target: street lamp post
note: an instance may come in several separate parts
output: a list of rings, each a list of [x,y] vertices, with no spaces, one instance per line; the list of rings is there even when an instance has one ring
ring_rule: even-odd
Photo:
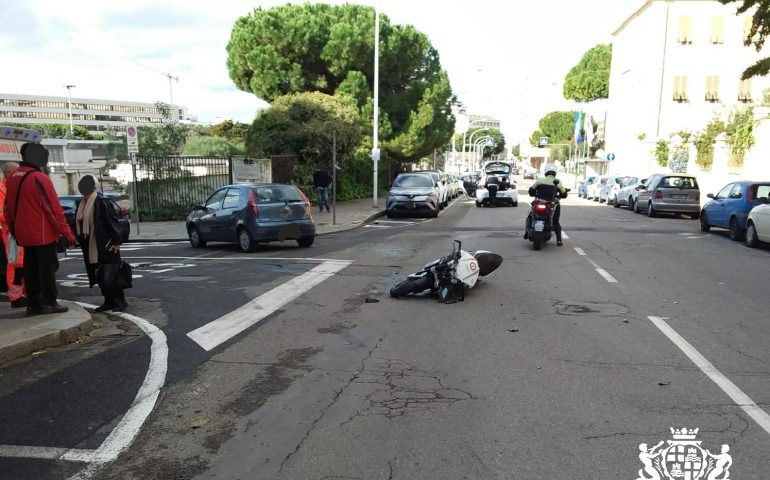
[[[468,126],[463,133],[463,147],[462,145],[463,151],[462,149],[463,157],[463,161],[465,161],[466,138],[467,133],[471,126],[477,123],[485,121],[486,120],[481,119],[470,122]],[[471,139],[472,137],[476,132],[472,132],[471,135]]]
[[[474,143],[473,137],[475,134],[480,132],[480,129],[479,131],[473,132],[470,137],[469,144],[470,145],[476,145],[476,143]],[[477,142],[482,140],[491,139],[491,136],[487,135],[486,136],[476,139]],[[477,160],[477,159],[478,158],[474,159]]]
[[[65,89],[66,87],[68,91],[68,108],[69,114],[70,134],[70,138],[74,138],[74,132],[72,112],[71,91],[71,89],[75,87],[75,85],[65,85]]]
[[[479,150],[484,148],[484,147],[493,145],[492,138],[491,136],[486,136],[477,140],[477,142],[473,144],[474,146],[475,159],[474,160],[474,165],[477,169],[480,168],[480,156],[483,156],[479,152]]]
[[[379,51],[380,19],[379,12],[376,1],[374,6],[375,12],[375,27],[374,50],[374,70],[373,93],[373,105],[374,109],[373,116],[373,144],[372,153],[373,175],[373,208],[378,208],[378,163],[380,156],[380,152],[378,146],[378,126],[379,114],[378,110],[379,80]]]

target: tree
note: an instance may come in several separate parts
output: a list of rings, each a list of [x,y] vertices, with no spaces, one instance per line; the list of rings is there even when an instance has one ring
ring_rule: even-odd
[[[766,0],[718,0],[724,5],[739,3],[736,15],[742,15],[750,10],[755,9],[752,22],[751,30],[744,40],[746,46],[754,45],[757,51],[761,51],[768,35],[770,35],[770,3]],[[767,75],[770,70],[770,56],[759,60],[753,65],[749,66],[742,74],[742,79],[746,79],[757,76],[762,76]]]
[[[222,137],[235,144],[241,143],[245,142],[246,136],[249,128],[249,124],[238,122],[234,122],[231,120],[226,120],[222,122],[211,126],[209,129],[210,134],[217,137]]]
[[[285,95],[276,99],[270,108],[260,111],[248,131],[246,144],[248,155],[259,156],[282,154],[295,154],[300,162],[312,166],[319,162],[327,163],[331,160],[332,142],[332,134],[336,132],[337,152],[339,156],[348,156],[361,141],[361,136],[358,113],[352,100],[343,96],[332,96],[317,92]]]
[[[539,122],[539,129],[533,135],[530,141],[533,146],[538,146],[539,137],[544,136],[549,137],[549,144],[560,143],[569,143],[573,141],[575,124],[575,112],[569,111],[557,111],[546,114]]]
[[[289,4],[265,10],[260,8],[236,21],[227,47],[228,55],[227,64],[230,76],[237,87],[270,102],[286,94],[317,91],[329,95],[345,95],[354,100],[363,127],[373,118],[374,8],[360,5]],[[382,149],[397,159],[419,159],[447,143],[454,129],[454,117],[450,108],[455,100],[446,72],[442,70],[438,54],[426,36],[411,26],[391,25],[387,15],[380,16],[380,122],[378,126]]]
[[[581,102],[588,102],[608,98],[609,92],[609,80],[612,50],[611,44],[600,44],[587,51],[578,64],[573,67],[565,77],[563,92],[565,98]]]
[[[168,156],[181,154],[186,141],[189,129],[185,125],[179,124],[171,114],[170,108],[167,104],[160,102],[156,102],[156,106],[164,118],[160,126],[138,126],[139,151],[141,156]]]
[[[184,155],[197,156],[213,156],[224,157],[234,155],[243,154],[243,148],[236,145],[225,138],[216,136],[203,136],[197,135],[189,138],[184,147]]]
[[[475,141],[486,136],[492,137],[493,146],[484,146],[483,158],[489,158],[493,155],[499,154],[503,152],[506,144],[504,135],[499,129],[493,128],[475,128],[468,131],[467,136],[469,139],[472,134]]]

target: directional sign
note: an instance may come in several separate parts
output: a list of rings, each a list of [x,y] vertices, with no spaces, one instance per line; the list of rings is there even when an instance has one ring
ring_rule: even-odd
[[[539,146],[544,146],[548,144],[549,138],[546,136],[542,136],[539,140]]]
[[[136,126],[128,126],[126,129],[128,153],[138,153],[139,149],[138,148],[138,131]]]
[[[607,158],[608,161],[613,161],[616,157],[614,153],[609,153],[606,158]]]

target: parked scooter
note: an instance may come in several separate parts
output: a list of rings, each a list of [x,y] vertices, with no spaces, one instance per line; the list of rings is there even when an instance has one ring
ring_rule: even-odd
[[[553,232],[553,216],[560,199],[562,195],[559,191],[556,185],[540,185],[535,188],[530,187],[530,195],[535,197],[531,204],[531,209],[527,221],[527,237],[533,244],[535,250],[541,250],[542,246],[551,239]],[[564,198],[566,194],[571,189],[565,189]]]
[[[502,257],[492,252],[480,250],[473,252],[462,251],[462,242],[455,240],[452,253],[426,264],[422,270],[409,276],[390,290],[390,295],[395,298],[409,294],[415,294],[428,290],[438,294],[440,303],[453,303],[464,300],[465,289],[473,288],[480,276],[486,276],[498,268],[502,262]]]

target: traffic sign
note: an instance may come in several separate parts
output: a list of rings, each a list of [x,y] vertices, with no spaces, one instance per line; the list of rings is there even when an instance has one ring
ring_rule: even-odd
[[[613,161],[616,157],[614,153],[609,153],[606,158],[607,158],[608,161]]]
[[[548,144],[549,138],[546,136],[541,136],[538,143],[541,147]]]
[[[138,132],[137,127],[132,125],[127,127],[126,130],[128,153],[139,153],[138,144]]]

